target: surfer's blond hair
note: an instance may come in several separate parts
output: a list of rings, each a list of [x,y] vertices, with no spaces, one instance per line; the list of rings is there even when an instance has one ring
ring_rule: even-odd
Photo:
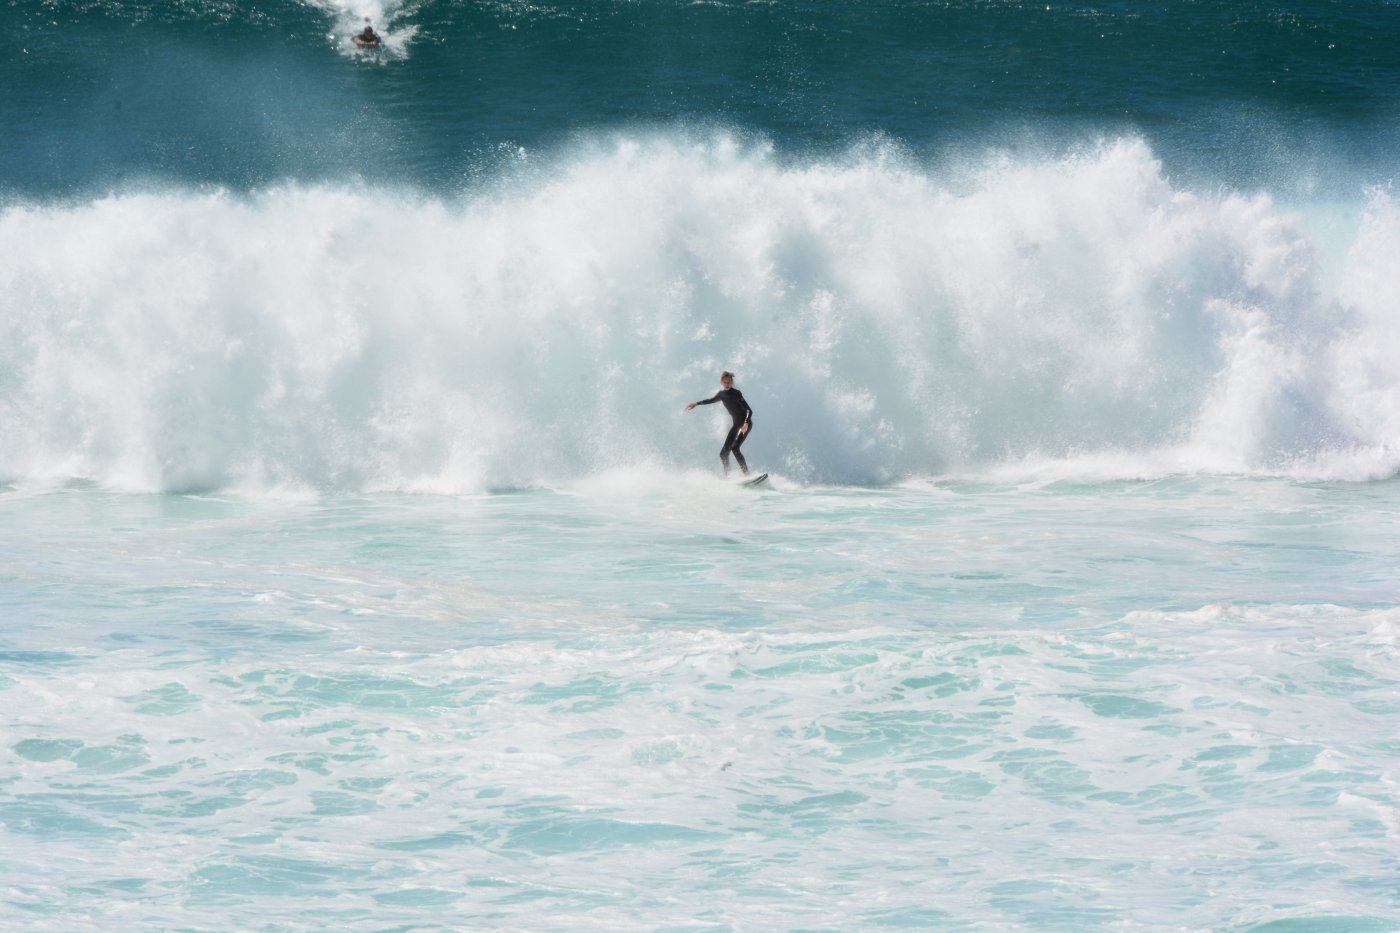
[[[732,382],[734,379],[734,373],[727,371],[721,373],[720,379],[722,383],[726,379]]]

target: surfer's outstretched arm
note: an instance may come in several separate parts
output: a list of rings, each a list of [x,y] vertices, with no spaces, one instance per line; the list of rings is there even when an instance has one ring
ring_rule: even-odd
[[[687,404],[684,410],[689,411],[699,405],[708,405],[720,400],[720,395],[716,393],[716,395],[708,399],[698,401]]]

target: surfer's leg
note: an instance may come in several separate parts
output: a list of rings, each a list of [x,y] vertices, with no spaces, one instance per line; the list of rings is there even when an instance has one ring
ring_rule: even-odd
[[[730,446],[730,448],[743,474],[747,475],[749,471],[747,465],[746,461],[741,452],[740,448],[751,432],[751,426],[749,431],[739,435],[736,428],[730,433],[738,435]]]
[[[742,456],[738,452],[737,446],[743,438],[736,439],[738,431],[738,426],[730,428],[720,453],[720,457],[726,477],[729,472],[729,455],[733,450],[742,468],[747,472]]]

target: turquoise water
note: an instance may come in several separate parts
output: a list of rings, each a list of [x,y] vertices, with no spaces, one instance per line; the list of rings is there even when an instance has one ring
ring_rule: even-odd
[[[557,489],[532,488],[471,497],[353,496],[281,502],[75,490],[3,496],[4,670],[6,779],[0,795],[7,923],[29,929],[349,929],[1169,928],[1363,930],[1394,928],[1398,616],[1394,579],[1400,487],[1209,479],[1032,486],[963,481],[862,489],[778,485],[760,495],[703,479],[612,476]]]
[[[428,0],[16,0],[0,60],[0,747],[0,929],[24,931],[1146,929],[1353,933],[1398,930],[1400,507],[1400,199],[1400,7],[1390,0],[1141,3]],[[729,369],[756,413],[745,455],[774,480],[756,493],[719,479],[723,413],[683,406],[710,393]],[[374,54],[349,43],[368,18],[386,38]]]

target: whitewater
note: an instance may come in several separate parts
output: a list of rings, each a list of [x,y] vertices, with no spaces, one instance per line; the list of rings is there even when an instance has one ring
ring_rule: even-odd
[[[671,135],[598,139],[565,157],[515,156],[516,167],[456,197],[351,185],[289,185],[255,193],[131,191],[84,202],[10,205],[0,213],[0,363],[0,480],[23,485],[83,479],[126,490],[276,489],[470,492],[576,478],[643,462],[670,470],[704,463],[713,441],[676,413],[731,368],[763,417],[753,443],[771,469],[800,482],[867,484],[989,470],[1118,478],[1202,472],[1352,480],[1388,478],[1400,467],[1400,367],[1393,359],[1400,217],[1393,196],[1379,188],[1354,204],[1281,205],[1264,193],[1202,192],[1174,184],[1143,140],[1115,139],[1042,160],[995,156],[931,166],[878,142],[831,161],[792,161],[761,142]]]
[[[917,482],[878,488],[781,484],[759,495],[699,474],[659,477],[650,470],[483,495],[324,494],[310,499],[121,494],[90,486],[0,495],[0,611],[9,619],[0,656],[4,780],[0,787],[0,927],[44,931],[135,929],[1192,929],[1374,931],[1394,930],[1397,805],[1397,485],[1202,477],[1108,483]]]

